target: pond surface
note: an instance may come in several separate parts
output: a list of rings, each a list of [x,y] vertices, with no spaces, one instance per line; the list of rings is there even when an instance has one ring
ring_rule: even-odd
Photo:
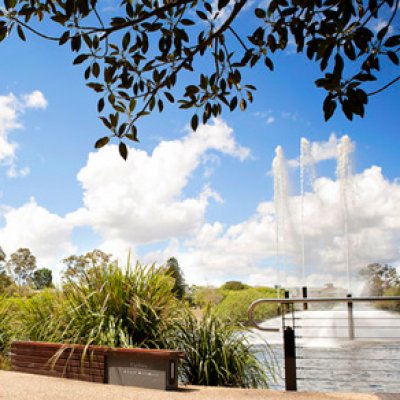
[[[400,393],[400,315],[389,312],[373,309],[367,305],[354,310],[355,340],[348,340],[347,311],[343,309],[304,311],[296,312],[294,321],[287,319],[287,324],[295,323],[296,341],[297,373],[298,391],[351,392],[375,392]],[[282,332],[263,332],[252,330],[249,334],[249,340],[254,346],[255,352],[261,357],[262,352],[267,348],[271,350],[278,366],[277,381],[270,385],[272,389],[284,390],[284,370]],[[277,327],[282,326],[281,317],[263,322],[263,326]]]

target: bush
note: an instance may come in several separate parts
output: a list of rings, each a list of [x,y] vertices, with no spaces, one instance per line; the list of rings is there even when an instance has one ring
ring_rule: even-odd
[[[174,328],[166,339],[166,346],[181,350],[186,354],[180,366],[180,376],[184,383],[196,385],[240,387],[247,388],[268,387],[267,369],[273,370],[271,362],[263,364],[257,357],[244,335],[226,324],[207,309],[203,319],[199,322],[188,310],[182,318],[176,322]]]
[[[26,297],[15,298],[15,308],[14,315],[16,334],[19,340],[29,340],[36,341],[57,342],[62,341],[64,333],[69,321],[65,311],[65,303],[63,293],[54,289],[45,289]]]
[[[0,370],[5,369],[9,369],[10,367],[9,359],[7,354],[10,348],[11,343],[15,336],[15,333],[13,317],[13,304],[12,300],[4,296],[0,296]]]
[[[210,286],[199,286],[194,288],[193,295],[193,301],[195,305],[201,308],[205,308],[209,306],[214,306],[220,303],[224,299],[224,295],[220,289]]]
[[[6,297],[0,297],[0,355],[7,350],[12,339],[11,317],[10,308],[10,303]]]
[[[398,301],[379,301],[375,303],[376,307],[385,310],[391,311],[400,312],[400,302]],[[385,290],[383,294],[385,296],[400,296],[400,287],[398,286],[396,287],[392,287]]]
[[[133,269],[129,264],[124,271],[119,267],[117,261],[107,265],[93,267],[81,275],[78,279],[69,280],[64,287],[65,307],[65,312],[69,321],[66,327],[61,340],[76,343],[102,345],[117,347],[125,347],[132,346],[141,347],[158,346],[162,344],[162,332],[167,328],[174,313],[176,303],[172,291],[174,281],[161,270],[151,267],[142,266],[138,263]]]
[[[222,319],[226,321],[229,321],[234,324],[242,323],[246,324],[248,321],[247,315],[250,304],[257,299],[269,297],[276,297],[276,293],[272,289],[254,288],[246,289],[238,291],[229,291],[226,296],[214,309],[215,314]],[[277,315],[277,304],[263,304],[256,308],[254,316],[257,321],[259,322]]]

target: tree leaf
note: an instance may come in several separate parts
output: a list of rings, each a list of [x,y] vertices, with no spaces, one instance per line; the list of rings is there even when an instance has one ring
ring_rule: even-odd
[[[18,35],[22,41],[26,41],[26,38],[24,33],[20,25],[17,26],[17,31]]]
[[[103,147],[108,144],[110,140],[109,137],[105,136],[106,137],[103,137],[96,141],[95,146],[95,148],[99,149]]]
[[[337,106],[337,103],[328,95],[325,99],[323,105],[324,117],[325,121],[327,121],[331,118],[334,113]]]
[[[194,114],[191,120],[191,126],[194,132],[195,130],[196,132],[198,125],[199,121],[198,116],[197,114]]]
[[[226,7],[228,4],[230,0],[218,0],[218,10],[222,10],[221,9]]]
[[[73,64],[75,65],[83,63],[84,61],[88,59],[89,55],[85,54],[81,54],[79,55],[74,59]]]
[[[103,111],[105,104],[104,98],[100,98],[98,102],[97,108],[99,113]]]
[[[124,142],[120,142],[119,145],[119,153],[124,160],[127,160],[128,154],[128,149],[125,143]]]
[[[388,51],[387,54],[387,55],[393,64],[398,65],[399,65],[399,59],[396,53],[392,51]]]
[[[267,14],[265,10],[260,8],[256,8],[255,11],[254,11],[257,18],[264,19],[266,18]]]

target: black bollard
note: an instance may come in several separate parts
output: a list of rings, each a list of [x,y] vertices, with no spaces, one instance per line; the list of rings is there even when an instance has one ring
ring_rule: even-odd
[[[296,391],[297,389],[297,380],[296,359],[295,336],[294,328],[290,327],[286,327],[284,331],[284,349],[285,371],[285,390]]]

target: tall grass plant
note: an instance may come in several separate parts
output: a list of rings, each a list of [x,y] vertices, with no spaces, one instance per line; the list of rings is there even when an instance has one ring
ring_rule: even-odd
[[[197,320],[190,311],[186,311],[184,317],[177,320],[166,341],[168,347],[175,348],[183,351],[185,356],[181,364],[180,376],[184,383],[197,385],[239,387],[248,388],[267,387],[270,379],[275,376],[275,358],[269,354],[259,354],[260,359],[255,355],[255,350],[246,338],[244,333],[229,325],[213,314],[208,307],[202,320]]]

